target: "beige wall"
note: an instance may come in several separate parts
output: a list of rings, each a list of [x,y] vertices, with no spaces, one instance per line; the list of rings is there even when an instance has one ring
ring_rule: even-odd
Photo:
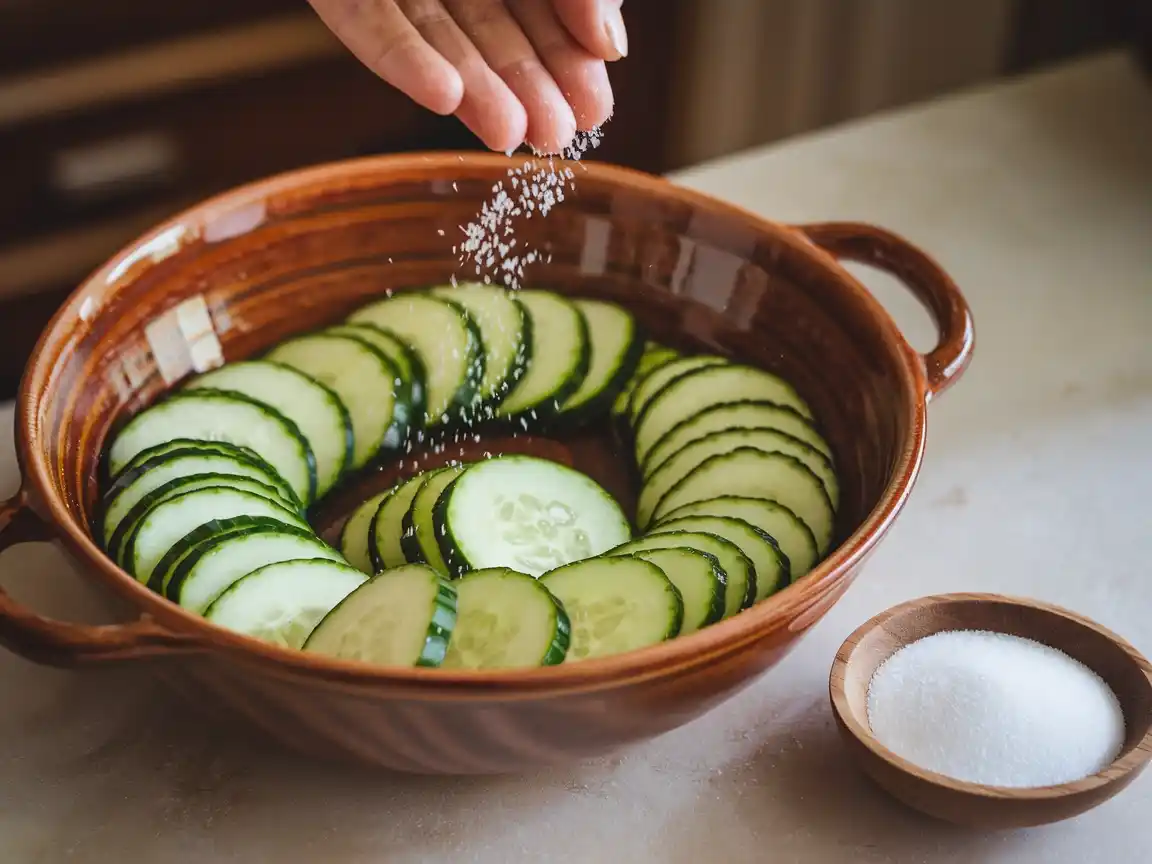
[[[998,75],[1013,12],[1014,0],[696,0],[683,4],[689,36],[681,51],[676,119],[677,163],[688,164],[975,83]]]

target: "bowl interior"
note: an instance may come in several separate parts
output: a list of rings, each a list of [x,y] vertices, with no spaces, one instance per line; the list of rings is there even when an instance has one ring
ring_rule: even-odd
[[[844,672],[843,688],[846,703],[860,729],[868,733],[867,694],[870,681],[880,665],[902,647],[936,633],[951,630],[986,630],[1024,637],[1059,649],[1099,674],[1117,696],[1127,722],[1125,745],[1115,761],[1122,762],[1144,743],[1152,727],[1152,670],[1135,651],[1095,624],[1070,613],[1040,604],[994,597],[936,598],[910,603],[878,621],[857,639]]]
[[[69,300],[40,342],[39,362],[24,387],[38,433],[30,451],[67,510],[73,528],[85,531],[94,509],[102,445],[115,426],[182,379],[221,361],[254,356],[280,339],[336,321],[364,302],[391,291],[473,277],[475,271],[461,267],[455,245],[499,182],[508,183],[508,159],[440,155],[366,160],[301,172],[229,193],[172,220],[110,262]],[[518,220],[515,236],[521,250],[540,249],[543,260],[527,269],[526,285],[612,300],[630,309],[653,337],[687,351],[714,351],[780,373],[809,401],[836,455],[842,490],[837,538],[847,537],[878,504],[899,466],[919,453],[918,401],[905,347],[888,319],[862,288],[798,234],[652,178],[602,166],[577,167],[566,200],[546,217]],[[627,500],[632,489],[627,461],[596,431],[563,446],[569,458]],[[396,474],[396,466],[363,480],[320,516],[325,525],[335,524],[348,503]],[[555,447],[548,442],[504,442],[500,448]]]

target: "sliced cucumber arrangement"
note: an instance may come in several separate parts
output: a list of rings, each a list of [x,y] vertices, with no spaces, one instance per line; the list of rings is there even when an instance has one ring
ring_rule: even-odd
[[[454,583],[457,595],[456,625],[443,663],[443,668],[464,669],[510,669],[554,665],[564,661],[570,644],[570,622],[562,604],[539,580],[504,567],[472,571]]]
[[[439,666],[444,660],[457,620],[457,591],[430,567],[418,564],[405,566],[381,573],[356,588],[327,612],[307,637],[304,647],[305,651],[385,666]]]
[[[757,574],[751,561],[737,545],[715,534],[688,530],[678,530],[673,532],[650,533],[609,553],[616,554],[621,550],[625,551],[682,548],[699,552],[714,560],[721,571],[721,615],[700,622],[699,626],[736,614],[751,605],[755,596]],[[670,573],[669,577],[681,588],[674,575]]]
[[[272,489],[285,504],[295,509],[300,508],[300,502],[273,469],[261,460],[229,445],[219,445],[211,449],[189,446],[167,451],[138,461],[133,460],[110,487],[104,497],[100,525],[102,537],[107,547],[114,548],[112,540],[119,526],[141,501],[152,493],[172,482],[194,475],[235,476],[255,480]]]
[[[389,491],[381,501],[369,525],[368,551],[373,573],[407,564],[404,548],[405,531],[404,521],[413,500],[431,475],[427,473],[415,476]]]
[[[120,520],[107,541],[107,549],[114,559],[123,564],[128,560],[125,556],[127,544],[141,522],[158,505],[170,499],[199,489],[224,487],[249,492],[289,509],[297,515],[303,515],[291,503],[282,499],[276,489],[252,478],[221,473],[204,473],[180,476],[170,480],[141,498]]]
[[[320,332],[327,335],[353,337],[369,344],[387,358],[396,370],[398,376],[395,382],[395,410],[397,414],[393,421],[392,427],[398,435],[401,429],[407,429],[411,438],[424,428],[426,408],[426,375],[422,362],[413,350],[400,338],[369,324],[352,324],[346,323],[329,327]]]
[[[321,559],[285,561],[269,564],[246,575],[236,581],[211,604],[204,614],[208,621],[248,636],[288,648],[300,649],[321,620],[348,595],[365,582],[366,576],[343,562]]]
[[[739,400],[759,400],[770,401],[793,409],[806,418],[811,418],[811,410],[787,381],[764,370],[735,364],[723,363],[698,368],[674,378],[650,397],[635,420],[634,445],[638,460],[643,460],[659,440],[685,418],[685,412],[689,405],[691,412],[698,413],[713,405]]]
[[[369,548],[372,522],[381,503],[391,494],[391,490],[386,490],[362,502],[346,521],[342,529],[340,539],[340,548],[347,562],[368,575],[375,573]]]
[[[528,369],[530,353],[532,321],[524,307],[510,290],[499,287],[480,284],[468,284],[459,286],[444,286],[432,290],[434,295],[455,303],[464,309],[476,325],[480,335],[484,353],[483,374],[478,386],[478,397],[489,410],[504,399]]]
[[[225,365],[195,378],[186,385],[186,389],[212,388],[217,390],[235,392],[273,408],[296,425],[310,445],[315,459],[317,479],[316,496],[321,496],[331,489],[352,466],[353,450],[353,426],[348,411],[340,397],[325,385],[290,366],[264,361],[248,361]]]
[[[433,510],[442,494],[464,470],[464,466],[453,466],[440,469],[431,474],[416,494],[404,517],[400,544],[408,563],[426,563],[439,573],[448,574],[448,567],[438,545],[445,529],[444,525],[435,523]]]
[[[839,491],[835,473],[829,460],[819,451],[799,439],[777,430],[765,429],[734,429],[709,435],[688,444],[671,456],[645,480],[637,506],[637,522],[646,525],[652,513],[666,494],[702,463],[713,456],[725,454],[739,448],[752,448],[771,453],[782,453],[793,457],[818,476],[833,507],[838,503]]]
[[[569,616],[571,632],[567,661],[575,661],[607,656],[646,647],[674,637],[681,631],[684,613],[684,606],[680,593],[661,569],[650,561],[628,555],[579,561],[554,570],[541,577],[541,582],[561,603]]]
[[[231,362],[189,379],[179,390],[129,418],[105,449],[92,533],[121,567],[164,597],[213,623],[280,646],[347,660],[396,667],[437,667],[459,671],[526,669],[599,658],[685,636],[740,614],[807,575],[833,546],[841,492],[834,453],[806,401],[780,376],[712,354],[691,355],[647,339],[632,314],[616,303],[549,292],[456,283],[399,292],[355,310],[345,319],[281,341],[259,358]],[[635,513],[627,513],[598,481],[560,462],[517,453],[469,455],[449,461],[449,445],[483,441],[483,433],[560,435],[577,465],[591,424],[604,422],[635,463],[618,479],[639,479]],[[333,548],[307,521],[342,504],[368,465],[385,468],[394,459],[395,484],[352,503]]]
[[[657,522],[654,531],[685,518],[716,517],[737,519],[746,523],[772,538],[788,561],[789,582],[796,581],[808,573],[817,562],[819,555],[817,541],[810,528],[792,511],[777,501],[761,498],[725,495],[680,506],[668,513]]]
[[[397,411],[399,372],[387,357],[365,340],[358,337],[319,333],[283,342],[267,354],[267,359],[294,368],[331,388],[348,408],[353,441],[351,467],[362,468],[381,450],[398,448],[407,435],[406,413]]]
[[[551,461],[527,456],[504,456],[476,463],[460,474],[436,502],[435,535],[449,569],[455,574],[494,567],[510,567],[533,576],[607,551],[632,537],[629,522],[615,500],[600,486],[584,474]]]
[[[680,593],[683,607],[683,615],[678,635],[686,635],[722,619],[725,614],[726,575],[715,556],[684,546],[662,545],[658,534],[634,541],[613,551],[611,555],[632,555],[654,564],[661,569]]]
[[[644,349],[644,341],[635,320],[624,310],[612,304],[593,300],[577,299],[573,301],[587,323],[590,353],[587,372],[579,387],[561,404],[560,412],[573,420],[591,418],[603,413],[604,409],[614,402],[636,370]]]
[[[751,497],[771,489],[776,499],[795,513],[812,531],[820,551],[825,551],[830,543],[833,529],[834,511],[824,487],[817,476],[799,460],[786,454],[742,447],[728,453],[708,457],[667,492],[653,510],[645,526],[679,507],[726,494]]]
[[[242,577],[266,565],[291,560],[321,559],[343,561],[341,555],[308,530],[264,520],[258,523],[249,517],[240,517],[253,523],[249,528],[214,536],[198,544],[168,574],[160,589],[167,597],[188,610],[203,614],[219,595]]]
[[[696,411],[677,423],[656,441],[640,461],[642,476],[648,477],[661,465],[683,447],[711,434],[739,429],[775,429],[797,438],[818,450],[831,460],[833,451],[808,419],[794,410],[769,402],[745,400],[714,405],[702,411]]]
[[[588,325],[579,307],[570,300],[553,293],[541,291],[520,291],[517,295],[531,322],[529,350],[532,359],[526,372],[496,409],[497,416],[518,420],[524,428],[553,417],[559,413],[564,402],[579,389],[589,369],[591,353]]]
[[[143,515],[124,544],[121,558],[123,565],[141,582],[155,588],[161,587],[150,582],[154,570],[168,551],[191,531],[210,521],[241,516],[262,516],[277,519],[289,525],[305,528],[309,526],[304,518],[268,497],[250,491],[224,486],[210,486],[183,493],[159,502]]]
[[[749,586],[751,590],[744,598],[742,609],[764,599],[790,583],[790,562],[771,535],[743,520],[729,517],[699,515],[682,517],[663,521],[649,532],[648,537],[684,532],[708,534],[734,544],[747,558],[754,576],[754,583]]]
[[[233,392],[202,389],[179,393],[136,415],[118,434],[108,452],[107,461],[110,474],[117,476],[133,458],[146,449],[168,442],[175,438],[220,441],[248,448],[256,452],[288,482],[299,499],[307,506],[315,500],[316,480],[315,460],[310,446],[297,425],[269,406]]]
[[[426,374],[426,403],[425,426],[444,425],[458,420],[467,421],[479,396],[485,370],[485,353],[479,329],[462,306],[428,293],[404,292],[364,307],[349,317],[349,323],[373,325],[405,341],[419,357]]]

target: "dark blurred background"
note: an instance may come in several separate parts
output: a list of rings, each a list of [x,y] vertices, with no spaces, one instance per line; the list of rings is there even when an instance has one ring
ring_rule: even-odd
[[[241,182],[297,166],[363,154],[423,149],[477,148],[477,144],[458,122],[420,111],[365,70],[329,35],[302,0],[199,0],[164,4],[149,0],[0,0],[0,400],[11,397],[38,331],[78,280],[149,225],[192,202]],[[631,56],[612,67],[617,110],[596,158],[660,172],[1123,43],[1146,41],[1152,0],[626,0]]]

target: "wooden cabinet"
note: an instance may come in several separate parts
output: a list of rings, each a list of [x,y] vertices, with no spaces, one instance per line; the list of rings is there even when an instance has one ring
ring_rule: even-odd
[[[0,221],[0,399],[12,395],[39,329],[75,284],[111,253],[165,215],[214,193],[255,178],[302,165],[365,154],[430,149],[478,149],[479,143],[453,118],[442,118],[417,108],[350,57],[300,0],[209,0],[172,4],[125,0],[77,3],[72,0],[0,0],[0,186],[5,192]],[[670,85],[678,19],[661,0],[635,0],[628,5],[631,53],[611,70],[618,108],[596,158],[657,172],[667,169]]]

